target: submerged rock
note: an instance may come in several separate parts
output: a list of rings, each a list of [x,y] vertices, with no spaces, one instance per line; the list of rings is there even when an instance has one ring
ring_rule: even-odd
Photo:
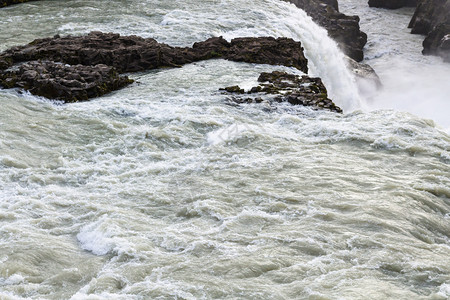
[[[363,48],[367,41],[367,35],[360,30],[359,21],[360,20],[358,16],[348,16],[339,12],[338,8],[338,4],[336,0],[283,0],[292,3],[306,12],[314,21],[327,30],[330,37],[336,41],[343,52],[348,56],[357,61],[362,61],[364,57]]]
[[[73,36],[38,39],[26,45],[11,48],[0,54],[0,84],[7,88],[14,87],[20,87],[28,90],[34,94],[68,102],[79,101],[98,96],[129,84],[130,80],[126,77],[119,77],[117,73],[135,72],[167,67],[179,67],[185,64],[197,61],[215,58],[221,58],[241,62],[281,65],[293,67],[307,73],[307,60],[304,55],[301,43],[288,38],[258,37],[233,39],[230,43],[221,37],[214,37],[202,42],[195,43],[192,47],[172,47],[150,38],[146,39],[136,36],[122,36],[112,33],[92,32],[85,36]],[[18,68],[14,67],[13,71],[4,70],[25,62],[30,62]],[[73,77],[82,78],[76,83],[71,81]],[[73,86],[67,86],[66,78]],[[102,76],[90,76],[97,73]],[[50,92],[50,87],[56,90]]]
[[[263,96],[269,101],[282,102],[288,102],[293,105],[298,105],[309,106],[316,109],[323,109],[341,113],[342,109],[335,105],[332,100],[328,98],[327,91],[320,78],[313,78],[306,76],[301,76],[278,71],[268,73],[262,72],[257,81],[261,83],[257,86],[252,88],[246,92],[238,86],[233,86],[220,89],[225,92],[236,94],[230,100],[236,103],[259,103],[264,101]]]

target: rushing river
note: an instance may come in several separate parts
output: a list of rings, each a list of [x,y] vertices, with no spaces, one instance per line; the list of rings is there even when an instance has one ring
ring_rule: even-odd
[[[212,36],[287,36],[301,41],[309,59],[311,74],[322,77],[334,101],[346,111],[344,115],[281,104],[230,105],[218,89],[230,85],[253,86],[260,72],[276,70],[299,71],[284,67],[238,63],[220,60],[203,61],[175,69],[166,69],[131,75],[138,83],[90,102],[62,105],[15,90],[0,90],[0,299],[448,299],[450,295],[450,155],[448,83],[450,67],[434,57],[422,57],[420,51],[421,36],[409,35],[406,27],[412,9],[389,12],[365,7],[367,1],[345,0],[340,7],[345,12],[362,14],[362,28],[370,35],[365,60],[377,70],[385,86],[381,92],[358,94],[358,86],[344,66],[343,57],[331,40],[297,7],[279,0],[81,1],[54,1],[48,0],[8,7],[0,10],[0,50],[41,37],[85,33],[94,30],[151,37],[174,46],[185,46]]]

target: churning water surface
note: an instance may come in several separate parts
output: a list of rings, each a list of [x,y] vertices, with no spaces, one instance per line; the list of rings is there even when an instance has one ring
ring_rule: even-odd
[[[218,89],[230,85],[253,86],[260,72],[279,70],[300,73],[290,68],[214,60],[195,63],[176,69],[158,70],[131,75],[138,83],[106,96],[84,103],[61,105],[14,90],[0,90],[0,299],[9,299],[447,299],[450,295],[450,139],[438,117],[425,119],[401,109],[372,109],[370,104],[384,100],[378,96],[359,95],[355,81],[345,69],[341,54],[334,43],[300,9],[278,0],[155,1],[74,1],[34,1],[0,10],[0,50],[38,38],[58,34],[83,34],[93,30],[139,35],[177,46],[221,35],[228,39],[241,36],[287,36],[301,41],[309,58],[311,73],[322,77],[336,103],[345,109],[344,115],[281,104],[230,105]],[[367,49],[368,62],[373,64],[383,79],[390,76],[387,65],[394,54],[375,53],[377,35],[375,29]],[[412,53],[404,58],[413,67],[428,59]],[[392,43],[402,50],[410,40],[400,38]],[[430,58],[436,69],[445,68],[436,58]],[[366,9],[348,1],[347,9]],[[386,82],[384,94],[391,88]]]

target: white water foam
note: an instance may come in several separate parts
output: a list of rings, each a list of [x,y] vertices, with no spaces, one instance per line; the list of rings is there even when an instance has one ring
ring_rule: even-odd
[[[423,118],[432,119],[448,133],[450,133],[450,64],[444,63],[440,57],[424,56],[421,52],[423,48],[422,43],[425,36],[413,34],[407,27],[415,8],[405,8],[393,10],[370,8],[367,3],[356,0],[340,0],[340,10],[346,14],[356,14],[360,16],[361,29],[368,34],[368,42],[365,48],[365,62],[371,65],[379,75],[383,85],[382,89],[371,95],[363,94],[367,102],[368,109],[394,109],[398,111],[407,111]],[[388,27],[390,32],[385,32]]]
[[[239,28],[232,31],[223,32],[224,37],[228,39],[242,36],[255,35],[261,36],[266,35],[289,37],[301,42],[308,60],[309,73],[314,76],[319,76],[327,87],[330,98],[347,113],[362,108],[362,100],[359,93],[355,78],[347,68],[344,59],[344,55],[340,50],[337,45],[328,35],[326,30],[318,25],[302,10],[292,4],[276,0],[269,0],[267,5],[273,9],[267,10],[256,8],[254,13],[270,21],[263,29],[258,26],[249,26],[243,29]]]
[[[125,252],[134,252],[130,250],[130,243],[124,238],[118,237],[123,231],[109,219],[107,215],[105,215],[95,222],[85,225],[80,231],[77,237],[81,245],[81,248],[91,252],[97,255],[105,255],[114,252],[118,253]]]
[[[45,102],[2,93],[2,147],[8,148],[7,156],[0,152],[1,215],[6,226],[0,228],[0,273],[17,266],[21,268],[2,276],[9,284],[1,287],[0,299],[20,299],[14,295],[64,299],[175,299],[237,298],[254,299],[334,298],[364,299],[369,293],[373,299],[389,299],[384,290],[399,299],[414,299],[433,293],[441,300],[448,294],[448,185],[449,138],[434,128],[434,124],[408,114],[386,111],[337,114],[281,103],[269,111],[256,104],[229,106],[217,91],[219,87],[251,81],[261,72],[281,67],[211,60],[174,69],[138,74],[140,83],[90,102],[58,107]],[[201,16],[156,29],[164,34],[173,30],[173,36],[168,35],[167,42],[173,46],[177,39],[186,44],[212,33],[210,22],[229,24],[232,28],[216,28],[213,34],[246,35],[292,35],[297,41],[300,37],[278,19],[300,13],[298,9],[290,5],[258,0],[245,1],[202,1],[199,13],[209,14],[208,20]],[[116,31],[116,25],[91,21],[88,27]],[[86,16],[81,14],[79,23],[73,23],[79,28],[86,24]],[[118,29],[134,27],[117,19]],[[221,5],[229,10],[211,12],[209,8]],[[158,7],[171,4],[142,1]],[[23,160],[31,155],[35,158],[29,163]],[[30,17],[29,26],[38,22]],[[190,1],[193,7],[201,1]]]

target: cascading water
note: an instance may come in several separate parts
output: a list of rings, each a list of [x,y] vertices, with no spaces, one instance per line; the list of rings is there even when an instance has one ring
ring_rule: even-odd
[[[0,50],[44,36],[87,33],[93,29],[151,37],[177,47],[222,34],[227,39],[242,36],[287,36],[301,41],[308,55],[311,74],[322,77],[329,90],[331,98],[348,113],[338,114],[280,103],[231,106],[217,89],[229,85],[253,86],[259,73],[276,70],[299,73],[292,68],[214,60],[132,75],[139,83],[89,102],[63,105],[12,90],[0,91],[0,299],[339,299],[447,299],[450,294],[450,177],[450,137],[428,120],[406,113],[391,110],[355,111],[360,105],[354,82],[333,42],[301,11],[292,5],[274,0],[144,1],[75,1],[38,1],[0,9]]]

